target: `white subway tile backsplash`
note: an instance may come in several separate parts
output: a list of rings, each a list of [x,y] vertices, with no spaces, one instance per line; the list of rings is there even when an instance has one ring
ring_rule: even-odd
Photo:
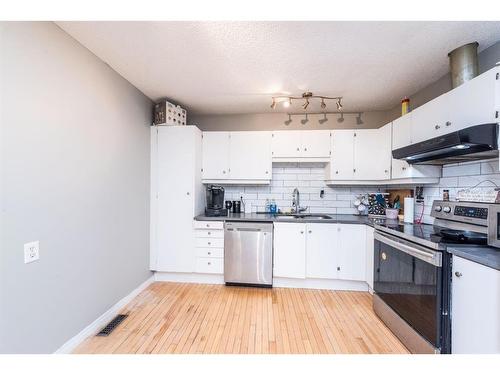
[[[497,159],[481,163],[481,174],[492,174],[499,173],[499,160]]]
[[[479,162],[474,164],[462,164],[454,166],[444,166],[442,170],[442,176],[445,177],[464,176],[477,175],[481,175],[481,166]]]

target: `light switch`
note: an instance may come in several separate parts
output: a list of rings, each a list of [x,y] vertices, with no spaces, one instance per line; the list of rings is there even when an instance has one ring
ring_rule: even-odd
[[[31,242],[24,244],[24,262],[26,263],[30,263],[39,259],[39,241],[33,241],[35,242]]]

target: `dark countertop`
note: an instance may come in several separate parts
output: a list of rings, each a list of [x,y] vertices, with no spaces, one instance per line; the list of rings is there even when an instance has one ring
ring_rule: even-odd
[[[387,221],[397,223],[397,220],[387,220],[383,218],[373,218],[365,216],[342,214],[324,214],[331,217],[331,219],[322,219],[306,218],[296,219],[292,217],[276,216],[273,214],[266,214],[254,213],[248,214],[243,213],[239,214],[230,214],[224,217],[208,217],[203,214],[197,216],[193,219],[201,221],[236,221],[259,222],[283,222],[306,223],[332,223],[355,224],[364,224],[373,227],[377,224],[383,223]]]
[[[500,271],[500,249],[498,248],[484,246],[464,245],[447,245],[447,251],[455,256],[457,256],[477,263]]]

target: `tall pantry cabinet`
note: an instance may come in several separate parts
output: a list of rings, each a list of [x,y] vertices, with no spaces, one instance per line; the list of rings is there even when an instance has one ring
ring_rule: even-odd
[[[204,204],[204,192],[201,180],[201,168],[202,163],[201,152],[202,132],[195,126],[152,126],[151,131],[151,197],[150,270],[165,272],[193,272],[195,265],[195,247],[193,231],[193,217],[203,212]]]

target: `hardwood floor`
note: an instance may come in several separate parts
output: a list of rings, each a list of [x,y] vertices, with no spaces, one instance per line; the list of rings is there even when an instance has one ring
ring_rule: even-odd
[[[376,316],[371,308],[372,299],[370,293],[300,289],[276,288],[271,289],[232,287],[214,285],[156,282],[145,290],[121,311],[130,316],[107,337],[90,337],[76,349],[75,353],[287,353],[409,353],[406,349],[381,321]]]

